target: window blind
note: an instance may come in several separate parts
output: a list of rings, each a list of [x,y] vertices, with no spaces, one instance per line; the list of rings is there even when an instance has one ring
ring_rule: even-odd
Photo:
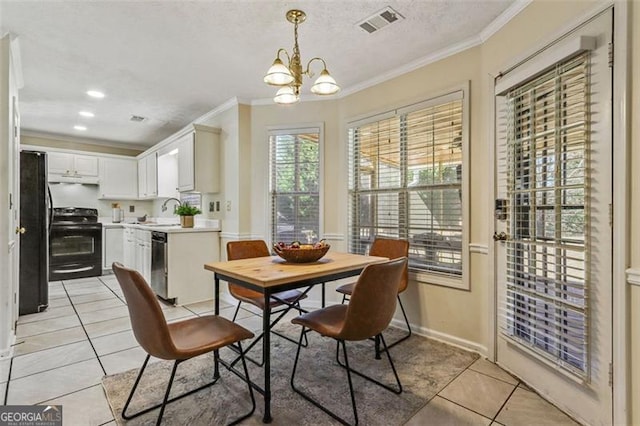
[[[350,191],[349,236],[349,248],[351,252],[366,253],[375,236],[407,239],[410,243],[410,269],[456,275],[462,275],[462,244],[463,222],[462,208],[463,126],[463,106],[462,91],[434,102],[429,102],[369,121],[361,121],[349,128],[349,187]]]
[[[302,129],[283,132],[271,132],[269,137],[270,147],[270,185],[271,207],[271,237],[273,242],[282,241],[288,243],[295,241],[306,242],[311,239],[316,240],[320,235],[320,196],[319,192],[320,170],[319,144],[320,134],[319,129]]]
[[[558,65],[536,78],[510,90],[505,97],[507,155],[508,239],[506,249],[506,303],[502,308],[501,333],[550,359],[561,367],[584,377],[588,376],[589,340],[589,201],[589,92],[588,53],[583,53]]]

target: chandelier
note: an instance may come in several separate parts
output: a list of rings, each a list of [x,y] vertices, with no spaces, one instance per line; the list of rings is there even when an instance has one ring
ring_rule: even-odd
[[[327,70],[325,61],[321,58],[317,57],[312,58],[306,65],[306,70],[303,70],[298,43],[298,25],[306,20],[306,15],[304,11],[294,9],[287,12],[286,17],[288,21],[294,24],[294,44],[291,57],[285,48],[280,48],[277,52],[277,56],[264,78],[264,82],[270,85],[281,87],[277,92],[274,98],[275,102],[281,104],[289,104],[299,102],[300,88],[303,85],[302,76],[306,75],[311,78],[313,74],[310,70],[311,63],[315,61],[319,61],[323,63],[323,68],[319,76],[311,88],[311,92],[318,95],[331,95],[337,93],[340,89],[336,82]],[[279,57],[282,52],[285,55],[288,63],[286,66]]]

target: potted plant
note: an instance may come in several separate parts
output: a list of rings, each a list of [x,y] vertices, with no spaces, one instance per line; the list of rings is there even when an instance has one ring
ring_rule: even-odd
[[[180,223],[183,228],[193,228],[194,224],[194,215],[202,213],[200,209],[187,203],[185,203],[178,206],[175,210],[175,214],[180,215]]]

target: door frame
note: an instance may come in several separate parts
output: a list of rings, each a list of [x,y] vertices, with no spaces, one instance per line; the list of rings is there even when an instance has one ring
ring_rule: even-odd
[[[629,43],[629,22],[630,16],[627,2],[610,0],[603,2],[583,15],[571,21],[526,52],[507,64],[503,69],[509,69],[535,55],[539,51],[607,9],[613,6],[614,25],[613,36],[615,65],[613,70],[612,111],[612,160],[615,165],[612,172],[613,188],[617,189],[613,194],[613,227],[612,232],[613,242],[612,265],[612,335],[613,367],[612,372],[613,386],[612,391],[613,423],[629,424],[630,382],[626,376],[629,369],[629,331],[627,316],[628,287],[626,270],[629,264],[629,219],[628,208],[630,203],[627,197],[629,190],[630,135],[628,114],[630,102],[630,98],[627,91],[630,60],[627,47]],[[492,238],[495,226],[492,201],[489,206],[486,240],[489,246],[488,267],[490,283],[488,290],[488,330],[487,355],[490,360],[495,361],[497,352],[498,326],[496,319],[498,314],[497,291],[496,251]],[[490,145],[490,158],[494,158],[493,171],[490,175],[491,200],[496,200],[496,175],[497,171],[496,150],[496,127],[494,86],[496,77],[503,70],[495,70],[485,77],[484,85],[488,95],[487,122],[494,124],[488,127],[488,140],[493,142]]]

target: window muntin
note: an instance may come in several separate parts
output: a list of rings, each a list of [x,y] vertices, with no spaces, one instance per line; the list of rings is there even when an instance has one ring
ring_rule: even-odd
[[[426,106],[411,107],[394,114],[387,114],[379,119],[352,126],[349,130],[349,185],[350,191],[349,248],[351,252],[366,253],[375,236],[382,236],[407,239],[410,243],[410,267],[413,272],[445,274],[459,279],[463,270],[463,180],[463,97],[461,91],[439,100],[429,101]]]
[[[306,242],[308,238],[312,239],[320,237],[320,195],[319,191],[320,173],[320,129],[295,129],[294,130],[271,132],[269,137],[270,151],[271,238],[273,242],[281,241],[289,243],[295,241]]]
[[[507,225],[510,237],[507,243],[507,283],[506,306],[502,307],[502,334],[532,349],[567,370],[584,377],[589,375],[589,297],[589,203],[590,192],[589,179],[589,94],[588,53],[585,52],[556,66],[544,74],[509,91],[505,96],[508,175],[507,192],[510,205]]]

